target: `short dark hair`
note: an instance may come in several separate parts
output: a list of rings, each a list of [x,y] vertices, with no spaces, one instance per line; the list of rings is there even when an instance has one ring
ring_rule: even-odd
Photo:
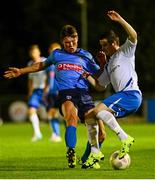
[[[120,43],[118,35],[112,30],[109,31],[107,31],[103,33],[100,35],[99,40],[101,40],[105,38],[105,40],[106,38],[111,45],[115,40],[119,46],[119,42]]]
[[[77,31],[75,27],[71,25],[66,25],[62,27],[60,34],[60,40],[62,41],[64,37],[69,36],[74,36],[76,32],[77,35]]]

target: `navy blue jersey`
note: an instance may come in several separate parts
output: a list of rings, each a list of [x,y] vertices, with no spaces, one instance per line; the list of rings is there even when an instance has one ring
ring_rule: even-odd
[[[94,74],[99,70],[99,66],[95,63],[94,59],[91,54],[87,51],[82,49],[76,49],[78,50],[74,53],[70,53],[66,51],[63,49],[55,49],[50,55],[44,62],[46,66],[53,64],[55,65],[56,78],[58,85],[58,90],[73,89],[77,88],[88,89],[89,85],[88,81],[84,79],[81,75],[84,71],[86,71],[92,74]]]

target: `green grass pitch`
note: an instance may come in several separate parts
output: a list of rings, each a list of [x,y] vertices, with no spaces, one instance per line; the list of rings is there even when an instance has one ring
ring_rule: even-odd
[[[81,166],[77,164],[76,168],[70,170],[67,166],[67,162],[65,157],[66,153],[65,143],[64,140],[60,143],[53,143],[49,141],[50,134],[50,128],[48,123],[41,123],[41,129],[43,133],[43,140],[42,140],[33,144],[30,140],[32,135],[32,131],[31,124],[27,123],[17,124],[10,123],[8,124],[3,124],[0,128],[0,179],[68,179],[151,179],[155,178],[155,124],[143,123],[142,124],[138,123],[122,124],[122,127],[130,134],[135,137],[135,142],[131,149],[130,153],[131,159],[131,165],[129,169],[123,170],[113,170],[109,163],[109,158],[111,153],[116,150],[120,149],[120,143],[118,139],[113,132],[112,132],[106,127],[107,134],[107,138],[103,145],[101,150],[105,155],[105,160],[100,163],[102,167],[98,170],[92,169],[81,169]],[[77,146],[76,148],[77,156],[81,156],[86,144],[87,138],[86,129],[84,125],[80,124],[79,123],[77,131]],[[61,133],[64,138],[64,127],[61,123]]]

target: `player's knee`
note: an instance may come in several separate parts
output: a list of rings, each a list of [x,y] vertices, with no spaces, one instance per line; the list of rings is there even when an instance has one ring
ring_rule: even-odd
[[[35,114],[36,113],[36,109],[35,108],[31,108],[28,110],[28,114],[31,115]]]
[[[77,115],[69,114],[68,114],[64,116],[64,120],[66,121],[66,125],[69,126],[75,126],[76,127],[78,122],[78,118],[79,119]]]
[[[50,117],[55,118],[57,116],[57,112],[56,109],[52,108],[54,109],[50,109],[48,112],[48,116],[52,116]]]
[[[84,119],[90,119],[95,118],[96,115],[94,110],[96,109],[94,108],[91,109],[85,113],[84,117],[86,118]]]
[[[93,111],[94,111],[95,117],[100,111],[104,110],[106,110],[110,111],[110,110],[105,104],[101,103],[99,104],[95,107]]]
[[[97,125],[97,120],[92,118],[87,118],[86,120],[85,118],[85,123],[89,125]]]

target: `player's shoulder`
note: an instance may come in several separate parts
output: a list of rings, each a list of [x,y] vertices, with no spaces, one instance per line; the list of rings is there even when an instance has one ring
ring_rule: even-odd
[[[89,51],[82,48],[78,48],[77,51],[78,52],[88,55],[92,55],[91,54]]]
[[[77,49],[77,54],[82,57],[85,57],[91,60],[93,57],[91,53],[87,50],[80,48]]]
[[[62,47],[61,49],[57,49],[53,50],[52,54],[53,52],[53,54],[57,53],[61,53],[63,51]]]
[[[58,56],[64,52],[63,49],[56,49],[54,50],[53,51],[51,54],[53,58],[54,56],[54,58]]]
[[[118,54],[122,54],[127,57],[133,56],[135,52],[137,44],[137,40],[136,42],[133,42],[131,41],[127,38],[124,44],[120,46],[119,51],[118,49]]]
[[[121,49],[126,48],[132,48],[136,47],[137,43],[137,41],[133,42],[132,42],[128,37],[125,42],[121,47]]]

